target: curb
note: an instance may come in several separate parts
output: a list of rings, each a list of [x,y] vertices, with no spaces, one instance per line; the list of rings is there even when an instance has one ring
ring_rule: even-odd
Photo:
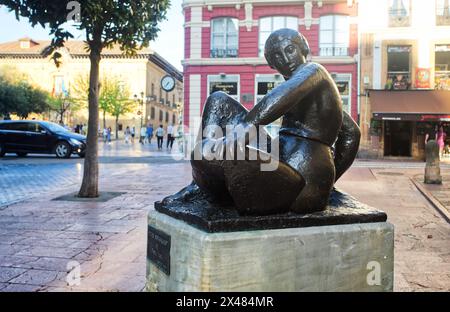
[[[410,178],[410,179],[414,185],[418,190],[427,200],[438,212],[449,224],[450,222],[450,214],[446,208],[427,190],[421,185],[421,183],[416,181],[412,178]]]

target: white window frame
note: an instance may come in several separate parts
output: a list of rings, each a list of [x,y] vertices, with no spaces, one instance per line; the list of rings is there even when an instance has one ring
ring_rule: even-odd
[[[392,17],[396,17],[407,18],[411,16],[411,0],[390,0],[388,4],[389,12],[389,16]],[[406,10],[406,15],[404,15],[398,14],[400,10],[399,7],[400,7],[402,3]],[[397,8],[394,8],[394,5],[395,1],[400,1]]]
[[[261,42],[261,34],[264,33],[271,33],[278,29],[274,29],[274,18],[283,18],[284,20],[284,26],[282,27],[286,28],[287,26],[287,18],[291,18],[296,20],[296,29],[294,30],[298,30],[299,20],[297,16],[285,15],[276,15],[272,16],[266,16],[259,18],[258,25],[259,25],[258,30],[258,53],[259,57],[263,57],[264,55],[264,48],[265,42]],[[270,27],[270,31],[261,31],[261,26],[262,20],[268,20],[266,19],[270,19],[271,26]]]
[[[238,57],[239,49],[239,21],[237,18],[229,17],[217,17],[212,19],[211,18],[210,25],[211,30],[210,43],[210,57],[213,58],[236,57]],[[214,31],[214,21],[218,21],[219,20],[223,20],[225,21],[224,32],[219,34],[223,34],[223,50],[225,51],[223,56],[213,56],[213,50],[218,50],[218,49],[214,47],[214,36],[217,32]],[[228,23],[233,21],[234,19],[236,26],[237,24],[236,38],[237,42],[236,43],[236,47],[230,47],[229,46],[228,39],[229,35],[228,32]],[[237,54],[233,55],[228,55],[227,51],[234,49],[235,48]]]
[[[224,75],[226,76],[220,75],[208,75],[207,78],[207,96],[210,96],[210,87],[212,82],[233,82],[233,83],[237,82],[237,95],[235,96],[230,96],[234,99],[239,102],[240,102],[240,75]]]
[[[328,15],[319,16],[321,21],[323,18],[330,17],[332,18],[332,29],[323,29],[323,23],[320,21],[319,24],[319,56],[349,56],[350,38],[350,19],[348,15],[336,14],[332,14]],[[337,17],[343,17],[347,19],[348,26],[346,31],[347,33],[347,47],[336,47],[336,34],[338,30],[336,26],[336,21]],[[322,35],[321,35],[323,31],[332,31],[332,41],[327,43],[322,42]],[[323,49],[326,49],[322,45],[324,44],[331,44],[332,54],[324,53]],[[345,49],[345,51],[337,53],[338,49]]]
[[[349,88],[349,92],[348,96],[341,96],[341,98],[347,98],[348,100],[348,110],[345,109],[345,107],[343,107],[343,111],[344,110],[350,115],[351,115],[352,107],[352,74],[350,73],[335,73],[331,76],[333,76],[333,80],[336,82],[343,81],[347,82],[348,81]]]

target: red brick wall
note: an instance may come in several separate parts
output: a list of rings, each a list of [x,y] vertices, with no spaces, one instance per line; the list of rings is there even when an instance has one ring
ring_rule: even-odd
[[[241,20],[245,19],[245,12],[242,6],[238,11],[234,6],[232,7],[214,7],[212,11],[209,11],[207,8],[203,8],[202,14],[203,18],[203,21],[209,21],[213,18],[218,17],[232,17]]]
[[[254,57],[258,55],[258,27],[251,27],[251,31],[247,31],[247,27],[240,27],[239,38],[239,48],[238,52],[239,57]]]
[[[262,17],[279,15],[280,16],[294,16],[299,18],[303,18],[304,14],[304,9],[303,5],[290,5],[268,6],[253,6],[253,19],[258,19]]]

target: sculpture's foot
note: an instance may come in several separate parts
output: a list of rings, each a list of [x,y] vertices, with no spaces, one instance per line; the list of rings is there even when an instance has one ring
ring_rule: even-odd
[[[175,194],[165,198],[160,202],[164,205],[170,205],[175,202],[180,203],[193,203],[197,201],[202,201],[206,200],[213,203],[219,200],[201,189],[193,180],[190,184]],[[224,200],[222,202],[230,202]]]

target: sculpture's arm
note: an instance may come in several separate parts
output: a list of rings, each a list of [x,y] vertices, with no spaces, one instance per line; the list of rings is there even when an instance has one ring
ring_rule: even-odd
[[[302,67],[300,72],[294,74],[289,80],[284,82],[267,94],[247,115],[245,121],[256,126],[269,124],[282,116],[287,112],[303,98],[305,97],[325,80],[328,80],[326,72],[321,65],[314,63],[307,63]]]

